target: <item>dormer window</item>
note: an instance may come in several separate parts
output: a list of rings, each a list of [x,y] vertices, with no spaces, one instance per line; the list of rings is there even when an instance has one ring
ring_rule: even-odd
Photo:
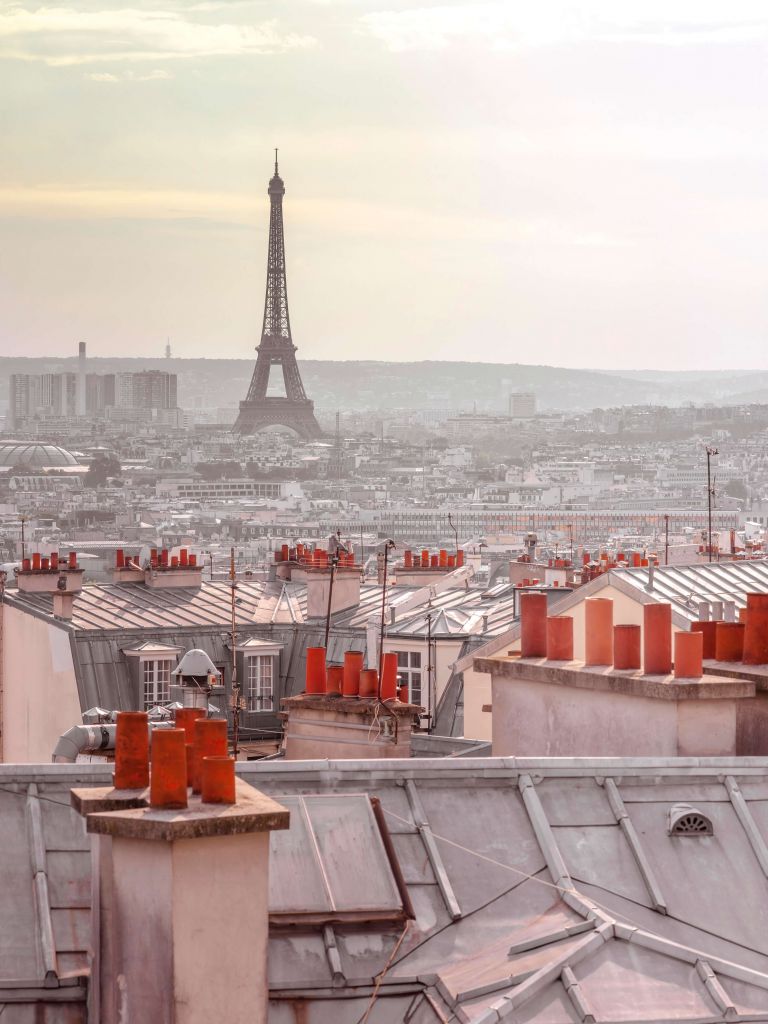
[[[240,660],[238,670],[246,712],[255,714],[274,711],[276,702],[280,657],[282,646],[273,642],[252,637],[237,646],[237,652]]]
[[[143,710],[149,710],[157,705],[169,703],[170,699],[170,693],[171,673],[175,665],[175,661],[167,658],[162,659],[142,660],[143,695]]]
[[[169,703],[171,699],[170,691],[173,671],[177,664],[182,648],[160,642],[145,641],[130,649],[124,649],[123,654],[127,656],[133,666],[132,676],[137,689],[137,702],[134,706],[141,710],[148,711],[157,706]]]
[[[245,657],[244,662],[246,671],[245,692],[247,710],[251,712],[270,711],[274,710],[274,655],[252,654]]]

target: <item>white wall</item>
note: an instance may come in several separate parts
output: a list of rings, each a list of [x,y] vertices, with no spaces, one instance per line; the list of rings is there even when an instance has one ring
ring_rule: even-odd
[[[2,628],[2,760],[6,763],[50,762],[55,745],[61,734],[73,726],[81,723],[81,711],[71,650],[69,633],[51,621],[45,621],[4,604],[2,608],[3,621]]]
[[[452,671],[452,665],[457,660],[462,644],[462,640],[437,640],[434,645],[435,657],[434,679],[437,702],[439,702],[444,692]],[[428,661],[426,640],[422,641],[414,639],[384,636],[384,652],[390,652],[413,651],[421,654],[423,704],[426,704],[428,691],[427,665]]]
[[[466,669],[463,674],[464,680],[464,737],[479,740],[492,741],[492,713],[482,711],[483,705],[491,705],[492,697],[491,675],[486,673],[478,673],[471,669]]]

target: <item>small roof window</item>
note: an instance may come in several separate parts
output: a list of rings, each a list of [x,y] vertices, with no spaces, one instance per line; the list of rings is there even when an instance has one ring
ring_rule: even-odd
[[[366,794],[324,794],[303,796],[279,796],[280,802],[290,810],[290,829],[270,833],[269,907],[271,923],[328,923],[334,921],[376,920],[387,921],[402,920],[406,915],[398,886],[370,800]]]

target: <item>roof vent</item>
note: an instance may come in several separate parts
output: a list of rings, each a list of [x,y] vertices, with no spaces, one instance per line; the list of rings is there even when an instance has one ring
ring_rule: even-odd
[[[692,836],[696,837],[713,835],[713,827],[711,819],[699,810],[688,804],[676,804],[669,810],[669,827],[668,831],[670,836]]]

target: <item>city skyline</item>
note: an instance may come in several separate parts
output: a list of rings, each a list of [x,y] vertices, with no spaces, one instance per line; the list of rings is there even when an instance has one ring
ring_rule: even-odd
[[[763,55],[768,15],[754,0],[731,4],[651,3],[638,15],[633,5],[545,3],[534,10],[496,2],[419,5],[306,0],[286,5],[235,0],[230,3],[41,6],[0,2],[0,110],[5,138],[0,163],[0,221],[6,243],[0,256],[0,342],[6,353],[64,356],[82,339],[94,355],[156,355],[170,335],[175,356],[251,358],[260,332],[269,204],[264,183],[277,145],[286,182],[287,257],[294,336],[303,359],[467,360],[613,368],[762,368],[765,327],[762,242],[766,151],[757,127],[765,116]]]

